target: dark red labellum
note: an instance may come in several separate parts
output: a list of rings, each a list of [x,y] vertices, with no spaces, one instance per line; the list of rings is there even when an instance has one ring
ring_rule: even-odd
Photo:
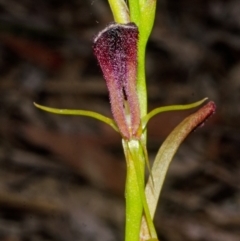
[[[140,124],[140,112],[138,98],[136,88],[137,66],[137,55],[138,33],[138,29],[136,25],[132,23],[124,24],[119,24],[113,23],[99,33],[94,40],[93,49],[101,68],[108,87],[110,98],[112,112],[121,134],[128,139],[134,137],[138,138],[138,132]]]

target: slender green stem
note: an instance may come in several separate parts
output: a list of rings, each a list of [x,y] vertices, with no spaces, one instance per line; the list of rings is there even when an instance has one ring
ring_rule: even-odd
[[[142,37],[140,32],[138,46],[138,56],[137,83],[137,90],[139,102],[141,118],[142,118],[147,115],[147,90],[146,83],[145,64],[145,53],[146,43]],[[142,135],[142,142],[146,147],[147,139],[147,133],[146,129],[144,129]]]
[[[156,4],[157,0],[139,0],[140,8],[140,14],[141,18],[140,22],[140,30],[145,42],[147,42],[150,35],[150,33],[151,33],[155,18]]]
[[[139,238],[140,229],[139,228],[139,221],[141,221],[143,214],[146,218],[147,223],[150,234],[152,238],[157,238],[157,236],[153,222],[150,214],[148,205],[144,190],[145,182],[145,176],[144,174],[145,170],[146,158],[146,154],[143,149],[143,144],[138,140],[133,140],[127,141],[123,140],[123,145],[127,162],[127,170],[126,193],[126,237],[125,241],[131,241]],[[135,225],[132,224],[135,223]]]
[[[131,22],[134,22],[139,28],[140,20],[140,10],[139,1],[137,0],[128,0],[129,3],[130,15]]]
[[[126,160],[127,164],[127,168],[126,187],[125,191],[126,207],[126,212],[125,235],[125,241],[139,241],[140,229],[143,211],[143,206],[139,189],[139,184],[137,179],[137,175],[135,167],[134,161],[132,158],[128,144],[129,144],[128,141],[123,140],[123,146]],[[144,177],[144,168],[141,168],[143,173],[142,174]],[[144,189],[144,181],[142,184],[142,188]]]
[[[145,116],[147,113],[147,95],[145,71],[145,46],[146,44],[141,37],[141,34],[140,36],[138,46],[138,66],[137,85],[137,89],[139,101],[141,112],[141,117]]]
[[[138,53],[138,68],[137,85],[137,89],[140,105],[141,113],[141,117],[144,117],[147,113],[147,93],[145,71],[145,55],[147,42],[152,28],[155,16],[156,2],[156,0],[131,0],[134,2],[138,2],[139,8],[139,15],[137,24],[139,28],[139,32]],[[146,132],[144,136],[145,142],[146,140]],[[130,9],[130,15],[131,13],[131,7]]]
[[[156,238],[157,238],[157,236],[153,221],[150,214],[148,205],[145,193],[142,188],[145,184],[144,175],[145,166],[148,161],[147,152],[143,150],[146,149],[143,143],[142,143],[138,140],[132,140],[128,142],[129,152],[133,161],[136,172],[138,185],[139,191],[141,198],[143,206],[144,211],[144,215],[146,218],[149,230],[151,237]]]

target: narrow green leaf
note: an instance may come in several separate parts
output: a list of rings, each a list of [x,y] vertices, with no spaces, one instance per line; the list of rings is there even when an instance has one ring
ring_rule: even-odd
[[[163,112],[172,111],[181,110],[185,110],[189,109],[194,108],[200,105],[209,98],[205,98],[201,100],[190,104],[182,105],[176,105],[160,107],[157,108],[148,113],[147,115],[142,118],[142,127],[144,130],[149,120],[156,115]]]
[[[118,132],[120,132],[119,131],[113,119],[107,117],[96,112],[83,110],[77,110],[61,109],[53,108],[40,105],[36,103],[33,104],[38,108],[47,112],[54,113],[54,114],[67,115],[75,115],[91,117],[101,121],[109,125],[115,130]]]

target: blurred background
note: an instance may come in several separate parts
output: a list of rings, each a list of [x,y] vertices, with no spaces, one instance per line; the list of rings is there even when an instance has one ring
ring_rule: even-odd
[[[107,126],[95,120],[86,117],[62,116],[46,113],[35,108],[33,102],[52,107],[61,108],[93,110],[111,117],[110,108],[106,86],[92,51],[92,38],[113,19],[106,0],[83,1],[79,0],[44,0],[40,1],[22,0],[0,0],[0,241],[73,241],[123,241],[124,225],[124,190],[125,164],[119,135]],[[159,0],[154,28],[147,49],[147,77],[149,101],[149,110],[159,106],[191,103],[207,96],[217,104],[217,112],[213,117],[189,136],[179,150],[172,163],[164,186],[155,220],[161,241],[240,241],[240,235],[240,53],[240,0],[177,0]],[[149,122],[148,145],[150,158],[152,161],[160,145],[172,129],[194,110],[162,114]]]

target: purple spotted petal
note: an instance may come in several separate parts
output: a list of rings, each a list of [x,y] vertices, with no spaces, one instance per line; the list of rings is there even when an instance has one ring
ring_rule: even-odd
[[[119,24],[113,23],[98,34],[94,41],[93,49],[103,72],[104,77],[106,81],[109,92],[112,112],[115,120],[123,137],[129,139],[132,137],[138,138],[138,131],[140,124],[140,112],[136,88],[137,64],[137,53],[138,31],[136,25],[132,23],[126,24]]]

